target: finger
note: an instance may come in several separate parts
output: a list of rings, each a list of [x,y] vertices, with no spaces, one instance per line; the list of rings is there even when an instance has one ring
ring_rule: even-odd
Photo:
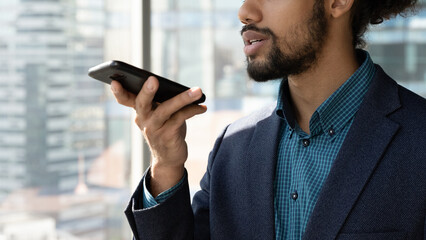
[[[113,93],[118,103],[126,106],[134,108],[135,107],[135,103],[136,95],[125,90],[122,86],[118,81],[112,81],[111,84],[111,90]]]
[[[141,91],[139,93],[136,98],[136,104],[135,108],[137,113],[142,117],[142,122],[146,117],[150,116],[150,115],[153,110],[154,106],[153,99],[157,90],[159,86],[159,83],[156,77],[150,76],[144,84]]]
[[[203,114],[207,111],[207,107],[204,105],[188,105],[182,109],[171,116],[171,118],[164,124],[163,128],[173,129],[177,130],[178,129],[185,123],[185,121],[197,115]]]
[[[192,88],[164,102],[158,106],[152,115],[153,127],[159,128],[176,113],[183,108],[187,106],[197,107],[197,105],[190,104],[201,98],[202,92],[200,88],[196,87],[197,88]],[[194,108],[197,109],[199,108]]]

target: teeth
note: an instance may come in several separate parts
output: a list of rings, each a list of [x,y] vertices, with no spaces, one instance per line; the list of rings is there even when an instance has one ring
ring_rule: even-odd
[[[262,41],[263,40],[250,40],[250,42],[249,40],[250,44],[255,44]]]

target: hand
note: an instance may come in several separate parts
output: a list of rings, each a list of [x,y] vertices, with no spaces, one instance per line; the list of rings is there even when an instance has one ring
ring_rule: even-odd
[[[206,112],[207,106],[190,104],[202,97],[202,92],[200,88],[193,88],[174,97],[160,104],[152,102],[159,85],[158,80],[154,77],[150,77],[145,83],[141,91],[137,96],[123,89],[120,83],[116,81],[112,81],[111,88],[118,103],[135,109],[137,116],[135,120],[136,123],[142,131],[152,153],[151,172],[151,194],[155,197],[162,192],[174,186],[180,181],[184,174],[184,164],[188,156],[187,145],[185,141],[186,131],[186,126],[185,121],[194,116]]]

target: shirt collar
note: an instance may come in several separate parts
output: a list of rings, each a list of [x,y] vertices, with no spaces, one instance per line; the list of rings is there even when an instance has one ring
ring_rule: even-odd
[[[280,118],[284,119],[289,127],[293,129],[295,128],[295,119],[293,105],[291,101],[289,89],[288,79],[286,78],[284,79],[283,79],[280,85],[280,90],[278,96],[276,111],[276,113]]]
[[[357,56],[363,63],[351,77],[323,103],[318,108],[314,113],[310,121],[310,128],[311,136],[317,135],[323,132],[332,136],[339,133],[342,128],[349,122],[358,110],[361,103],[370,83],[374,76],[376,69],[368,52],[361,50],[357,50]],[[276,110],[277,115],[285,120],[285,121],[290,128],[295,129],[296,125],[293,106],[290,99],[288,80],[284,79],[281,83],[278,98]]]

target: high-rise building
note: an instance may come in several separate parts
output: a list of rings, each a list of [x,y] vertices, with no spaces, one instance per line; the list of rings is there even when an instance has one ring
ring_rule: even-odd
[[[102,61],[105,25],[104,0],[91,1],[68,0],[54,1],[38,1],[13,0],[0,2],[0,157],[0,197],[14,190],[24,187],[41,187],[47,191],[53,193],[73,190],[78,182],[78,156],[83,155],[88,165],[101,154],[105,146],[105,110],[100,100],[104,94],[104,89],[96,82],[87,78],[87,68]]]
[[[124,48],[116,44],[111,44],[112,32],[118,32],[127,37],[130,28],[129,1],[120,1],[122,8],[110,7],[116,1],[98,0],[40,0],[36,1],[22,0],[0,0],[0,239],[5,232],[5,226],[16,226],[8,220],[11,214],[37,215],[39,219],[52,219],[59,235],[74,235],[81,239],[113,239],[129,237],[130,233],[124,230],[124,220],[122,210],[129,194],[127,181],[129,143],[127,138],[130,134],[128,116],[113,108],[106,94],[105,85],[88,77],[87,72],[89,68],[102,62],[107,57],[118,56],[106,49],[106,45],[113,46],[115,51],[121,50],[119,57],[127,57],[126,53],[131,52],[123,38]]]

